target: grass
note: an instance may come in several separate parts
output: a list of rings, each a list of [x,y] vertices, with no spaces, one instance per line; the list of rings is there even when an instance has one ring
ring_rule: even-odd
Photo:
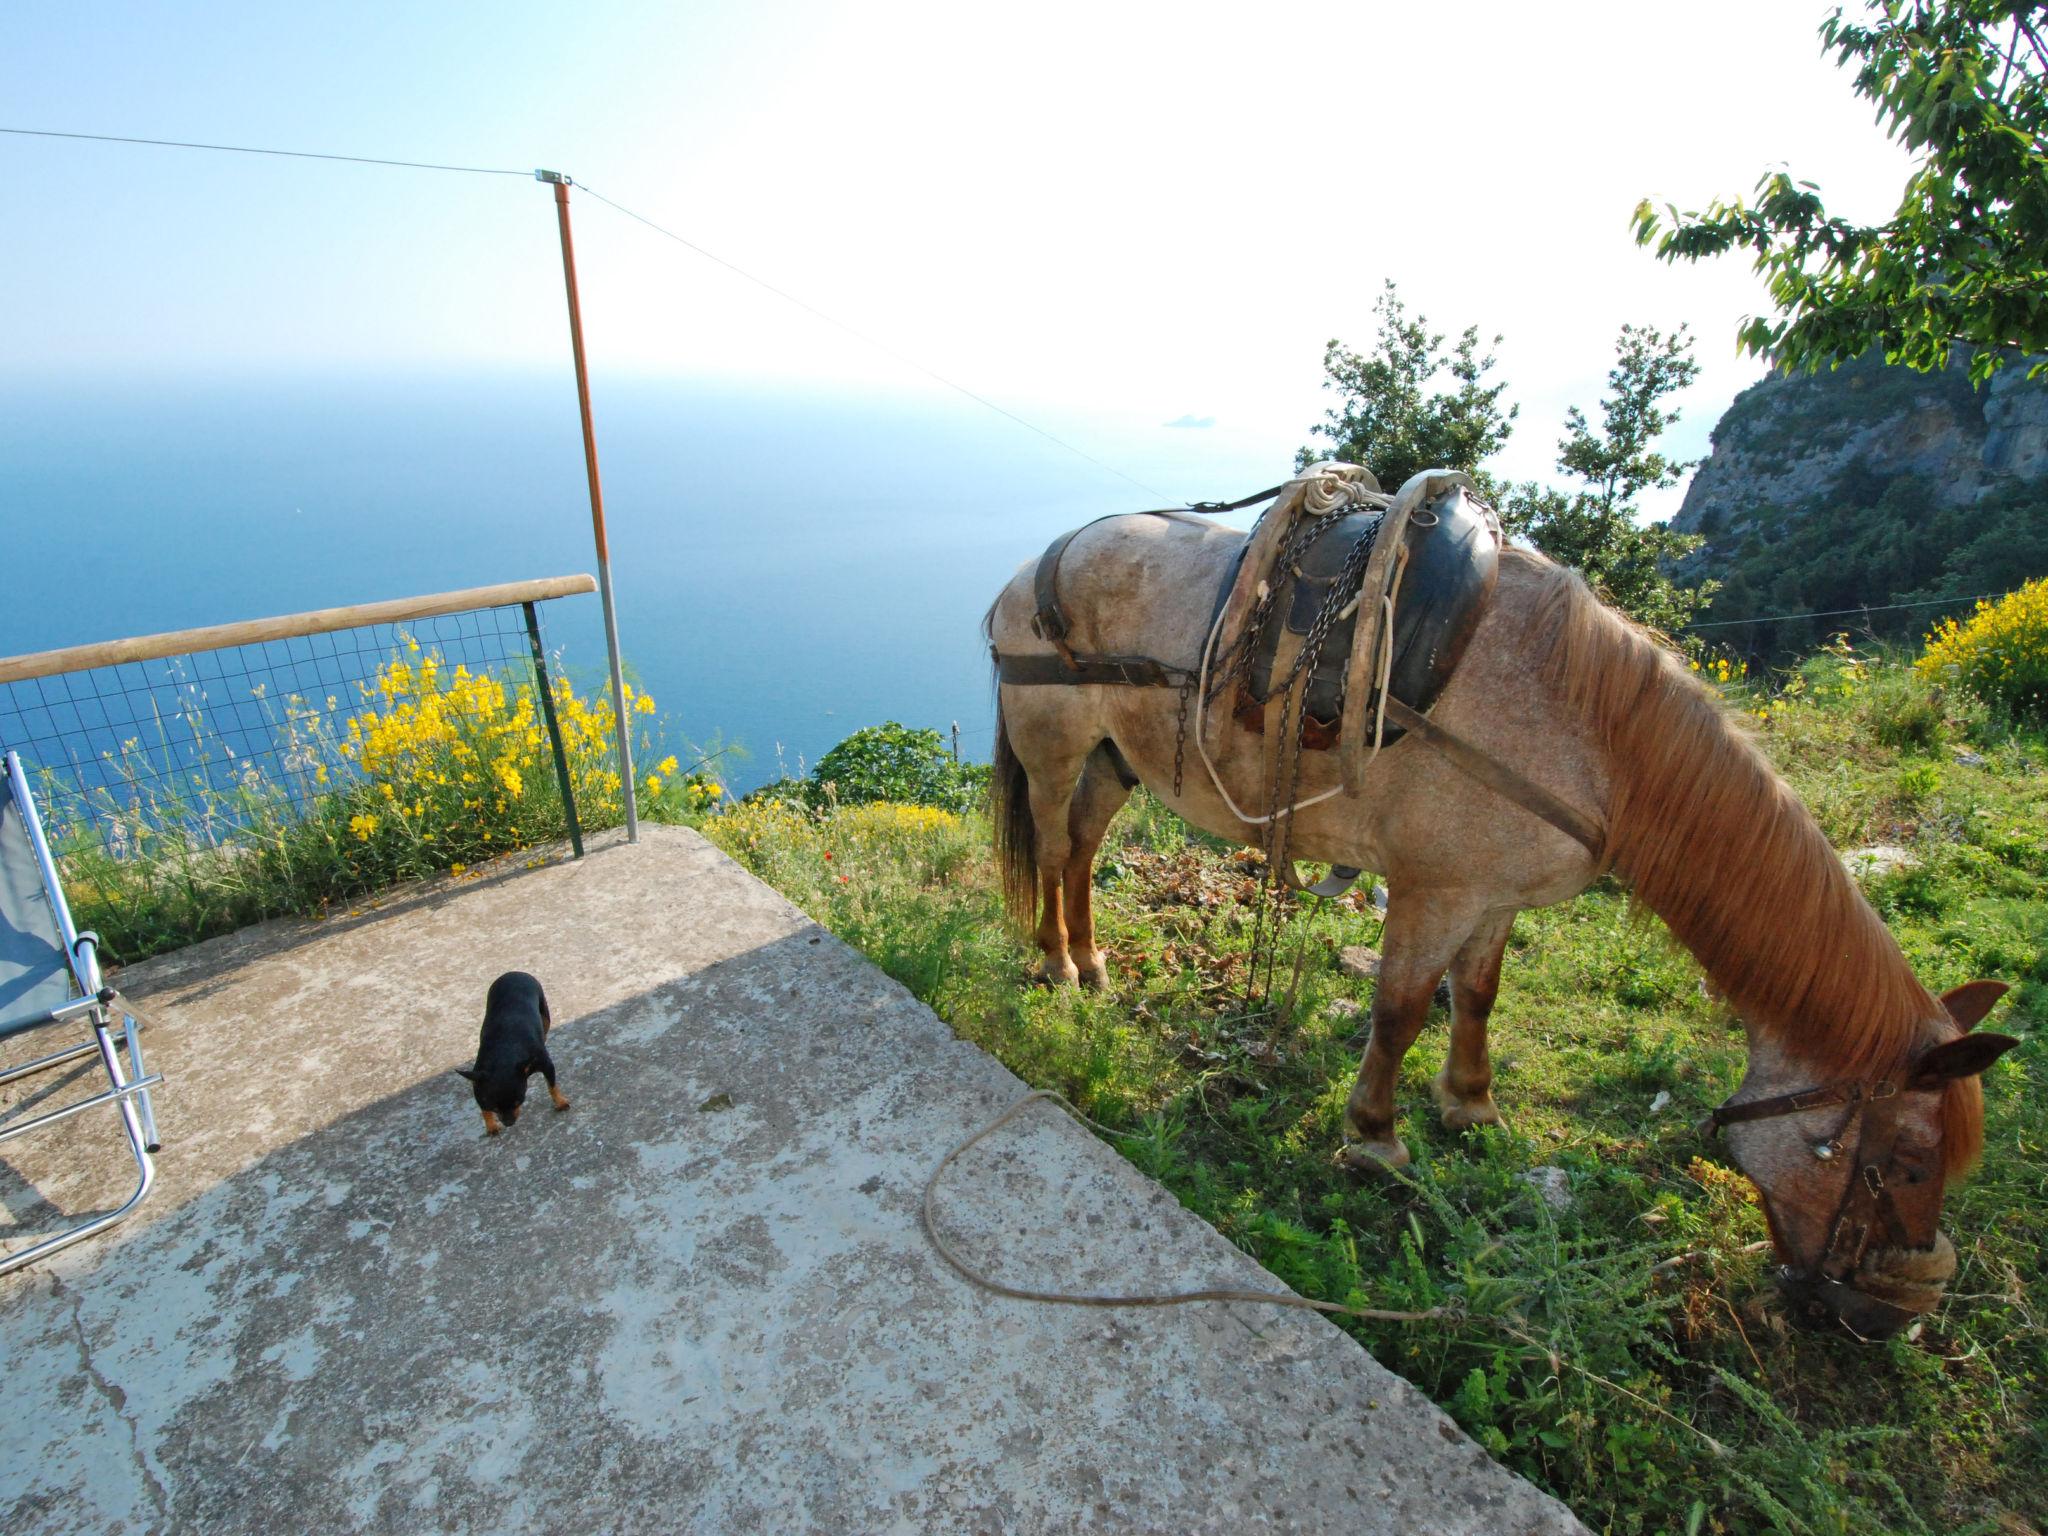
[[[1378,916],[1359,898],[1299,910],[1285,931],[1282,977],[1299,957],[1302,981],[1291,1014],[1247,1016],[1239,1005],[1256,867],[1241,852],[1193,835],[1142,793],[1119,819],[1098,870],[1098,913],[1116,984],[1106,996],[1028,986],[1029,951],[1005,928],[981,819],[921,808],[745,806],[705,823],[713,840],[851,942],[1033,1085],[1056,1089],[1109,1126],[1130,1159],[1301,1293],[1401,1310],[1459,1302],[1464,1321],[1415,1325],[1345,1323],[1378,1358],[1425,1390],[1487,1447],[1604,1532],[2030,1532],[2048,1522],[2048,1341],[2033,1310],[2048,1247],[2048,1117],[2040,1098],[2048,971],[2048,739],[1999,727],[1891,661],[1836,650],[1767,686],[1734,676],[1725,685],[1839,846],[1896,842],[1919,860],[1868,889],[1923,978],[1937,990],[1980,975],[2019,983],[1992,1024],[2026,1036],[1986,1077],[1988,1158],[1975,1180],[1951,1192],[1945,1221],[1962,1261],[1944,1306],[1910,1337],[1868,1347],[1790,1331],[1777,1309],[1752,1189],[1693,1125],[1741,1076],[1741,1032],[1702,991],[1695,966],[1610,885],[1517,921],[1493,1027],[1497,1094],[1510,1126],[1461,1136],[1441,1130],[1426,1095],[1445,1041],[1440,1017],[1410,1055],[1400,1088],[1414,1164],[1402,1178],[1361,1181],[1332,1161],[1369,993],[1335,968],[1341,946],[1378,941]],[[1553,1211],[1523,1177],[1535,1168],[1562,1169],[1572,1204]]]

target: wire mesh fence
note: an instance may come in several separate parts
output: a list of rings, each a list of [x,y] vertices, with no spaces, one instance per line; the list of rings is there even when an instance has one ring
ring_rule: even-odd
[[[616,711],[608,694],[579,696],[544,643],[540,602],[592,590],[585,576],[402,601],[0,661],[0,744],[23,759],[83,926],[100,928],[112,952],[128,959],[269,916],[324,911],[399,880],[440,873],[565,837],[579,854],[583,826],[615,824],[623,815]],[[652,766],[644,790],[671,816],[699,808],[722,791],[707,775],[662,753],[652,700],[628,687],[623,700]]]
[[[227,647],[0,684],[0,743],[20,754],[37,783],[68,853],[90,836],[112,857],[136,856],[151,840],[178,839],[216,848],[274,826],[280,814],[303,815],[313,802],[361,780],[363,764],[348,748],[351,723],[393,701],[389,684],[400,668],[410,677],[423,657],[440,673],[538,687],[525,612],[517,605]]]

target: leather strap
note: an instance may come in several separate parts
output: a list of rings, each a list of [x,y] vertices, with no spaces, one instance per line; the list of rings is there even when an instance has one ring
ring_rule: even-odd
[[[1599,827],[1568,804],[1389,694],[1385,701],[1386,719],[1430,745],[1462,772],[1565,833],[1586,848],[1597,863],[1604,860],[1604,835]]]
[[[1272,500],[1284,492],[1294,482],[1290,481],[1236,501],[1226,503],[1210,502],[1192,503],[1180,508],[1152,509],[1138,515],[1171,515],[1184,512],[1205,515],[1221,514],[1243,509]]]
[[[1390,695],[1386,701],[1387,719],[1430,745],[1462,772],[1572,837],[1598,861],[1604,856],[1601,829],[1569,805]],[[1195,681],[1195,672],[1142,656],[1024,655],[992,651],[1001,683],[1018,686],[1057,685],[1116,685],[1146,687],[1180,687]]]
[[[1020,686],[1049,685],[1119,685],[1141,687],[1178,687],[1194,682],[1196,673],[1143,656],[1072,656],[995,653],[999,683]]]
[[[1823,1085],[1794,1092],[1737,1104],[1724,1104],[1711,1111],[1703,1123],[1704,1134],[1716,1134],[1727,1125],[1751,1121],[1853,1102],[1864,1097],[1864,1086],[1860,1082],[1841,1085]],[[1887,1082],[1873,1085],[1872,1097],[1884,1097],[1893,1089]]]

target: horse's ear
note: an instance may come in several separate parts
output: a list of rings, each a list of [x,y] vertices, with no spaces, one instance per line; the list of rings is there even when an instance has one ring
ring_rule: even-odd
[[[2008,983],[1991,980],[1974,980],[1950,990],[1939,999],[1943,1007],[1960,1030],[1967,1032],[1974,1028],[2009,989]]]
[[[1917,1087],[1932,1087],[1948,1081],[1977,1076],[1990,1066],[1999,1056],[2019,1043],[2014,1037],[1990,1032],[1967,1034],[1929,1049],[1915,1064],[1913,1083]]]
[[[459,1076],[473,1083],[478,1082],[478,1074],[471,1069],[457,1068],[452,1070]]]

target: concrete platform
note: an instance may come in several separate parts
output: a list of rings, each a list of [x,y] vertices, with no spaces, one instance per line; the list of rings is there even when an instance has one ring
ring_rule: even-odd
[[[1493,1462],[1433,1406],[1314,1314],[1237,1304],[1114,1313],[1007,1301],[968,1287],[927,1248],[915,1210],[934,1161],[1022,1090],[1018,1081],[850,950],[688,831],[653,827],[641,845],[399,892],[355,917],[262,927],[135,967],[119,980],[161,1020],[149,1044],[161,1071],[162,1184],[129,1225],[0,1283],[0,1528],[10,1532],[981,1532],[1326,1530],[1500,1535],[1582,1530],[1563,1508]],[[1023,1283],[1084,1288],[1274,1287],[1278,1283],[1091,1135],[1047,1108],[977,1149],[955,1170],[946,1221],[966,1249]],[[511,967],[541,975],[558,1020],[552,1048],[573,1110],[552,1114],[538,1085],[519,1124],[490,1141],[453,1067],[470,1061],[487,982]],[[4,1148],[0,1243],[47,1228],[50,1199],[77,1210],[114,1196],[111,1116]]]

